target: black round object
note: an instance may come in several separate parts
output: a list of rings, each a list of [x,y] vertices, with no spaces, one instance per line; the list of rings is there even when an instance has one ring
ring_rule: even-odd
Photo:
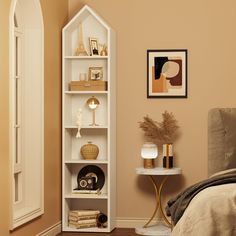
[[[103,224],[107,222],[107,215],[106,215],[102,213],[100,213],[97,218],[98,223]]]
[[[79,187],[79,181],[82,177],[86,177],[90,176],[91,177],[95,177],[94,190],[100,189],[101,190],[104,185],[105,181],[105,176],[103,170],[97,166],[93,165],[88,165],[84,167],[79,171],[77,178],[77,182]]]

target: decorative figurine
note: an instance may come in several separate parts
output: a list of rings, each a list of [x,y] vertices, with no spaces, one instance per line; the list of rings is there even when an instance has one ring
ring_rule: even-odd
[[[79,23],[79,33],[78,46],[75,53],[75,56],[88,56],[88,54],[85,48],[83,40],[83,36],[82,23]]]
[[[102,47],[100,54],[100,56],[107,56],[108,55],[107,51],[107,47],[104,43],[102,46],[101,44],[101,49]]]
[[[76,122],[78,131],[77,130],[76,138],[81,138],[81,133],[80,132],[82,124],[82,110],[83,109],[79,108],[77,114],[77,118]]]

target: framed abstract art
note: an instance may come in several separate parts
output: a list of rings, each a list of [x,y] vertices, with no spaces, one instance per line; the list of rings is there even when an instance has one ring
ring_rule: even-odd
[[[147,50],[147,98],[187,98],[187,49],[175,49],[173,50]]]

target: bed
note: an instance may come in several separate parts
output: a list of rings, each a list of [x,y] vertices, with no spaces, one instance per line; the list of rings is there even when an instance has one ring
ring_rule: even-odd
[[[236,108],[216,108],[211,110],[210,110],[208,118],[208,168],[209,178],[189,187],[177,196],[169,201],[166,209],[167,215],[171,216],[174,227],[170,236],[236,236]]]

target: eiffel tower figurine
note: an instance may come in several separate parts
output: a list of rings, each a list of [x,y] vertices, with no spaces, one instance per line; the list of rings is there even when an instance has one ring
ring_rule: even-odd
[[[83,36],[82,23],[79,23],[79,33],[78,46],[75,52],[75,56],[88,56],[88,54],[85,48],[83,40]]]

